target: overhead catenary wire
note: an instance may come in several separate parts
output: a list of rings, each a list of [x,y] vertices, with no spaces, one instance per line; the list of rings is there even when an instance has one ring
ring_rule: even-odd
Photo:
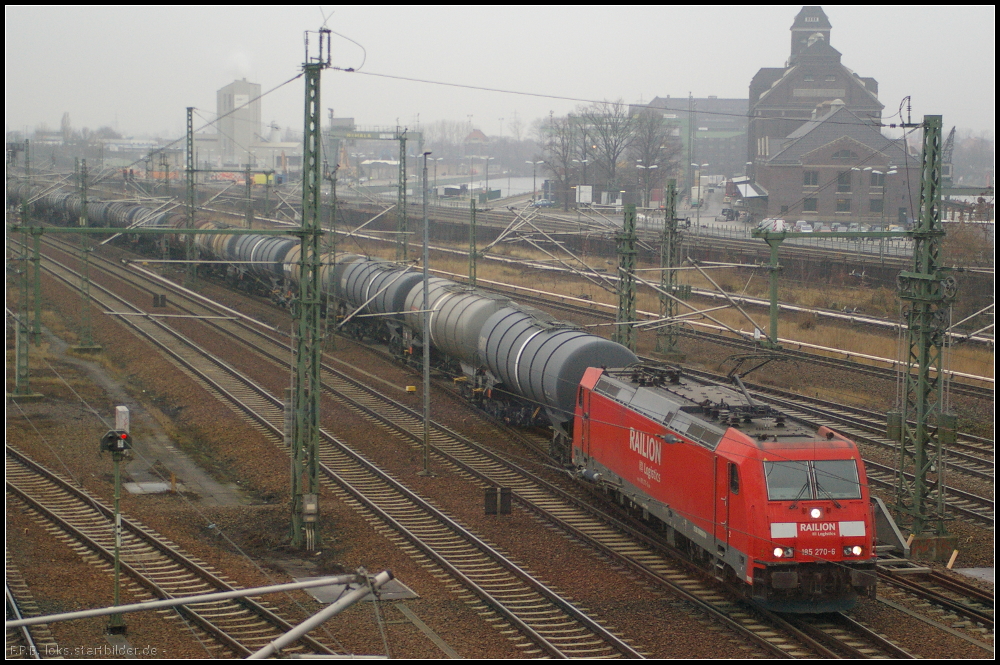
[[[435,80],[366,71],[360,71],[353,68],[331,67],[332,70],[348,73],[352,73],[375,77],[418,83],[497,93],[593,104],[607,103],[607,99],[600,100],[591,98],[556,95],[548,93],[542,93],[514,90]],[[697,110],[699,115],[715,115],[725,117],[733,117],[746,118],[748,114]],[[647,105],[640,106],[657,110],[667,110],[687,113],[687,109],[677,109],[666,107],[655,107]],[[859,124],[874,126],[872,121],[858,123],[834,122],[830,124],[855,126]],[[777,118],[754,118],[758,120],[788,120],[782,116]],[[899,125],[885,125],[894,128]]]

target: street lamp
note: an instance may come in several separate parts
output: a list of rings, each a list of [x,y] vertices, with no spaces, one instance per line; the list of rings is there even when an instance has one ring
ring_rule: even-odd
[[[692,163],[691,166],[695,168],[695,175],[698,185],[698,206],[696,212],[696,232],[700,232],[700,213],[702,206],[702,191],[701,170],[710,165],[708,164],[701,164],[701,165]]]
[[[435,162],[434,167],[434,194],[435,194],[434,198],[437,199],[439,198],[437,182],[437,172],[438,162],[444,159],[443,157],[439,158],[430,158]]]
[[[534,202],[537,190],[536,181],[536,165],[544,163],[544,159],[540,161],[527,161],[524,163],[532,165],[533,175],[533,187],[531,197],[531,201]]]
[[[581,185],[586,185],[587,178],[586,175],[587,164],[588,164],[590,160],[586,158],[582,160],[573,159],[572,162],[582,165],[582,180]],[[576,200],[577,208],[579,205],[579,193]]]
[[[590,160],[585,158],[581,160],[573,159],[572,162],[582,164],[582,180],[581,184],[586,185],[587,183],[586,173],[587,165]]]
[[[423,274],[422,333],[423,355],[423,468],[418,474],[427,476],[431,475],[430,466],[430,437],[429,433],[430,411],[430,363],[429,302],[429,228],[427,208],[427,158],[432,153],[428,151],[423,153],[423,251],[422,262]]]
[[[647,166],[637,162],[637,168],[642,169],[643,185],[643,207],[649,208],[649,172],[659,167],[656,164]],[[637,160],[641,163],[642,160]]]
[[[491,157],[484,157],[485,167],[485,179],[486,199],[487,205],[489,201],[489,161],[495,159]]]

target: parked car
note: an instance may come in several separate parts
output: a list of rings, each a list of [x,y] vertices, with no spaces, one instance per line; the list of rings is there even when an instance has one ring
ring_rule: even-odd
[[[544,208],[553,207],[556,205],[554,201],[543,199],[541,199],[536,201],[531,204],[532,207],[546,207]]]
[[[813,232],[813,228],[811,224],[804,220],[800,220],[795,223],[794,231],[804,233],[809,233]]]

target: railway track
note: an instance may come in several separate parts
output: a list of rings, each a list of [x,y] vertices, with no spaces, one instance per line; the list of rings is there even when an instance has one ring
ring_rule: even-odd
[[[881,583],[878,599],[880,603],[929,626],[933,630],[940,631],[962,640],[990,654],[994,654],[993,634],[994,629],[995,598],[993,592],[987,592],[951,574],[927,568],[915,569],[911,566],[899,567],[891,560],[879,563],[879,575]]]
[[[830,648],[834,658],[852,658],[856,659],[879,658],[913,658],[912,655],[844,613],[835,613],[824,615],[808,615],[798,616],[792,619],[794,625]]]
[[[324,482],[346,500],[361,507],[455,579],[479,602],[484,611],[500,617],[521,636],[515,641],[525,655],[546,655],[554,657],[643,657],[640,653],[513,561],[324,431],[321,435],[320,468]],[[138,316],[122,318],[206,388],[227,403],[276,444],[283,445],[284,404],[260,386],[232,369],[216,356],[157,321]],[[133,305],[117,299],[115,311],[141,311]],[[67,268],[46,264],[62,274],[68,285],[74,285]],[[91,292],[97,291],[107,299],[116,296],[92,283]],[[231,320],[212,324],[219,326],[235,325]],[[287,353],[287,347],[274,340],[270,341]],[[191,305],[205,313],[205,303]],[[242,339],[243,346],[257,346]],[[287,354],[280,362],[287,364]]]
[[[751,383],[755,393],[767,398],[769,402],[783,409],[793,409],[801,413],[803,418],[822,418],[835,420],[840,431],[850,432],[853,437],[882,448],[898,452],[898,444],[882,436],[886,432],[885,414],[861,408],[843,405],[816,398],[806,398],[791,392]],[[993,442],[985,438],[957,432],[957,441],[948,447],[949,469],[955,469],[974,477],[992,481],[994,477],[994,453]],[[724,376],[711,373],[687,370],[688,375],[703,375],[709,380],[721,382],[726,380]]]
[[[435,423],[430,436],[435,452],[442,460],[486,485],[494,484],[512,488],[515,498],[526,507],[575,538],[589,544],[599,551],[657,580],[660,585],[682,595],[695,605],[761,646],[765,651],[779,656],[830,655],[821,644],[776,615],[762,617],[759,609],[748,611],[741,602],[722,597],[712,583],[705,584],[698,580],[699,573],[684,572],[672,554],[651,541],[637,543],[638,531],[623,535],[620,527],[581,498],[549,484],[473,442]],[[395,431],[417,446],[421,443],[422,416],[327,365],[323,369],[323,387],[368,417]],[[283,365],[285,349],[281,341],[242,324],[241,329],[257,338],[254,352],[265,353],[261,338],[267,337],[272,347],[265,354],[269,360]],[[893,646],[878,646],[877,638],[867,637],[870,647],[876,653],[892,653]],[[214,319],[209,324],[220,330],[232,326],[233,322]],[[635,553],[649,547],[645,560]],[[691,595],[691,586],[700,587],[702,593]],[[328,462],[341,468],[343,461]],[[325,449],[320,457],[328,464]],[[650,560],[657,562],[650,568]]]
[[[636,546],[631,537],[625,539],[601,517],[595,517],[578,496],[570,505],[562,498],[547,496],[551,490],[530,487],[533,481],[509,477],[510,471],[496,468],[496,459],[486,463],[495,467],[484,472],[457,458],[470,455],[459,450],[456,456],[443,451],[442,458],[491,483],[498,482],[516,486],[515,496],[532,510],[578,537],[634,567],[639,564],[645,575],[654,575],[662,585],[682,593],[702,611],[707,612],[749,639],[754,640],[766,652],[785,657],[825,655],[824,647],[788,624],[775,631],[776,624],[783,624],[779,618],[762,619],[757,612],[748,611],[737,602],[720,598],[717,589],[705,584],[699,593],[692,594],[690,588],[704,585],[661,552],[646,553],[658,560],[659,571],[650,572],[649,561],[643,562],[636,555]],[[378,516],[440,566],[466,583],[490,611],[497,612],[527,636],[538,633],[535,643],[539,653],[592,655],[627,655],[634,657],[640,654],[620,647],[617,653],[604,643],[576,628],[567,633],[565,617],[547,617],[541,628],[537,629],[529,623],[519,628],[516,612],[506,616],[507,609],[470,575],[435,552],[433,544],[447,542],[446,534],[425,534],[427,519],[415,509],[414,504],[425,512],[434,512],[431,506],[420,506],[419,497],[406,496],[403,503],[397,495],[387,495],[386,484],[392,481],[345,448],[338,445],[323,446],[321,454],[322,467],[326,478],[336,482],[336,490]],[[240,387],[217,385],[212,390],[220,395],[228,395],[253,420],[258,428],[277,438],[280,431],[273,423],[280,422],[282,405],[256,387],[245,385]],[[528,596],[529,607],[536,608],[539,600],[524,589],[522,581],[517,595]],[[489,579],[498,574],[488,563],[477,563],[470,570],[490,570]],[[398,507],[402,502],[403,519],[381,507],[388,505]],[[272,339],[270,343],[276,346],[270,353],[288,351],[282,341]],[[544,628],[557,624],[557,638],[547,639]],[[212,319],[211,326],[222,327],[236,325],[230,320]],[[328,390],[331,384],[331,368],[324,368],[324,381]],[[383,415],[387,408],[383,401],[373,411]],[[413,436],[414,423],[401,426]],[[444,549],[458,550],[458,545],[449,541]],[[572,606],[558,600],[555,604],[565,610]],[[473,553],[464,548],[462,556],[468,559]],[[324,433],[324,440],[333,444],[338,443]],[[597,533],[614,544],[601,543]],[[478,544],[475,549],[490,550],[488,545]],[[203,383],[207,380],[205,373],[198,372]],[[239,324],[245,336],[249,327]],[[501,587],[511,587],[511,582],[504,582]],[[445,445],[436,440],[435,445],[441,448]],[[357,465],[370,467],[359,471]],[[445,518],[438,516],[437,521],[446,522]],[[416,521],[408,527],[407,519]],[[507,568],[517,568],[511,562]],[[569,640],[567,647],[560,644]]]
[[[859,252],[846,249],[833,250],[826,248],[788,243],[782,247],[782,258],[787,261],[808,259],[856,265],[881,265],[905,270],[912,267],[912,259],[904,255],[897,256],[891,254],[884,256],[867,252]],[[611,240],[616,227],[620,230],[620,219],[599,220],[582,216],[578,219],[568,219],[562,215],[541,213],[538,217],[545,231],[555,234],[563,233],[576,235],[587,234],[606,237]],[[731,252],[740,255],[755,255],[767,261],[769,249],[761,242],[750,239],[729,238],[705,234],[689,236],[718,250]],[[429,209],[429,217],[436,222],[447,222],[467,226],[469,219],[468,207],[454,208],[434,206]],[[504,207],[496,207],[488,210],[486,215],[477,215],[477,225],[505,228],[514,220],[515,215]],[[662,233],[661,229],[641,228],[636,231],[640,241],[652,244],[659,242]],[[352,207],[361,212],[374,215],[387,206],[355,203]],[[338,202],[351,204],[349,200],[338,198]],[[480,221],[483,216],[487,217],[487,221]]]
[[[47,624],[42,624],[30,627],[26,626],[5,629],[6,659],[39,659],[58,655],[60,650]],[[20,571],[11,560],[9,549],[5,547],[5,615],[7,620],[18,620],[26,617],[39,616],[41,613]]]
[[[916,573],[905,571],[895,571],[890,568],[880,568],[879,575],[883,582],[904,590],[943,609],[960,618],[962,623],[958,627],[977,626],[991,633],[994,629],[995,595],[953,576],[934,570]]]
[[[83,556],[96,556],[102,569],[109,570],[114,558],[114,514],[112,509],[63,478],[8,446],[6,450],[6,490],[8,495],[60,530],[71,542],[71,546]],[[134,520],[122,516],[122,544],[121,567],[123,575],[134,583],[137,594],[146,598],[165,599],[194,594],[233,590],[237,588],[209,566],[184,553],[175,545]],[[263,602],[247,598],[179,607],[178,611],[215,657],[247,656],[265,646],[294,626]],[[316,653],[332,655],[337,652],[313,638],[305,637],[287,650],[293,653]]]
[[[441,461],[477,479],[485,486],[494,485],[509,488],[517,502],[572,537],[685,600],[755,643],[766,652],[779,657],[834,657],[839,652],[851,652],[851,645],[862,645],[856,656],[906,656],[905,651],[845,617],[839,623],[852,625],[853,629],[840,628],[837,635],[818,640],[813,632],[776,614],[751,607],[723,592],[715,581],[702,579],[704,571],[690,568],[681,561],[679,553],[644,534],[638,525],[631,526],[596,508],[581,493],[556,486],[479,444],[433,422],[430,438],[434,452]],[[338,373],[336,384],[326,384],[353,408],[409,440],[414,449],[422,445],[422,415],[345,374]],[[505,427],[505,436],[519,437],[516,431]]]

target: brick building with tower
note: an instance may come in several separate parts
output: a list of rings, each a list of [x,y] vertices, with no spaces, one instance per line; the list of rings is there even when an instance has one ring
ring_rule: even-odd
[[[746,187],[746,205],[756,219],[767,217],[824,222],[898,223],[899,218],[912,219],[915,204],[909,193],[918,191],[919,157],[908,154],[904,141],[889,139],[881,134],[882,103],[878,99],[878,83],[872,78],[859,76],[841,63],[841,54],[830,45],[831,24],[820,6],[804,6],[791,26],[791,52],[785,68],[761,68],[751,81],[749,93],[748,154],[752,187]]]

